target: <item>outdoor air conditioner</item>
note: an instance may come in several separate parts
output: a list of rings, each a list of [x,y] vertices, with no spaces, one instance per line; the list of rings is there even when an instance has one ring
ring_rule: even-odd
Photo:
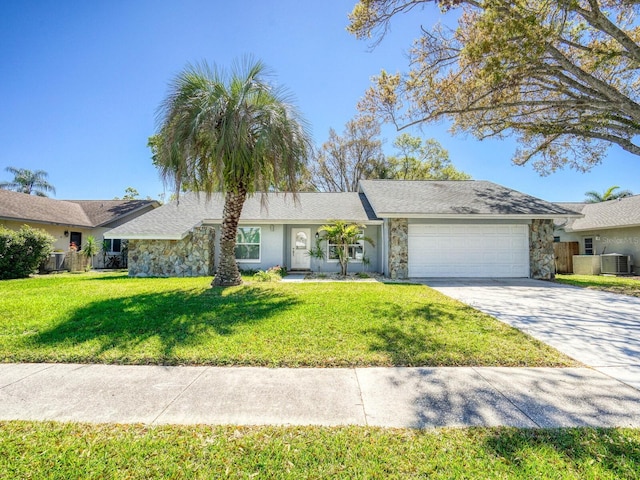
[[[607,254],[601,255],[601,274],[630,274],[632,270],[632,256],[618,254],[612,253],[614,254]]]

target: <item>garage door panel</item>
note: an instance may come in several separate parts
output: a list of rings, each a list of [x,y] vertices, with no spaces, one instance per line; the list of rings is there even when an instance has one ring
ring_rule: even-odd
[[[417,225],[409,225],[409,277],[529,277],[529,253],[528,227],[524,225]]]

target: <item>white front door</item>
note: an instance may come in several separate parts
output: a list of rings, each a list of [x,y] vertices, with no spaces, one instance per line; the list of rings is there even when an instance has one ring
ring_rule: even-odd
[[[292,253],[291,260],[291,269],[297,269],[306,270],[310,269],[310,254],[309,256],[311,230],[308,228],[292,228],[291,233],[291,249]]]

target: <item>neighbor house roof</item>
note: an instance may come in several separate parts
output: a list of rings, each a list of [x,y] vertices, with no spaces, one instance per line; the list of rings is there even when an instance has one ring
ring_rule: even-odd
[[[107,225],[137,211],[152,205],[157,205],[157,201],[149,200],[108,200],[68,201],[36,196],[0,189],[0,218],[20,222],[50,224],[90,228]]]
[[[493,218],[508,217],[531,218],[555,218],[571,216],[580,216],[580,214],[563,207],[491,182],[475,180],[463,181],[415,181],[365,180],[360,182],[360,188],[369,200],[377,216],[382,217],[427,218]]]
[[[299,193],[296,202],[292,194],[275,193],[257,194],[247,198],[243,208],[240,222],[245,223],[286,223],[290,224],[323,223],[337,219],[367,224],[380,223],[362,195],[356,192],[334,193],[308,193]],[[106,236],[110,238],[135,239],[182,239],[192,228],[205,224],[219,224],[222,220],[224,195],[214,193],[208,201],[205,194],[186,193],[180,195],[179,200],[171,202],[110,231]]]
[[[565,226],[565,231],[582,231],[615,228],[619,228],[640,226],[640,195],[633,196],[604,202],[594,203],[571,204],[563,203],[559,205],[564,206],[571,205],[571,209],[576,209],[581,205],[582,218],[571,219]]]

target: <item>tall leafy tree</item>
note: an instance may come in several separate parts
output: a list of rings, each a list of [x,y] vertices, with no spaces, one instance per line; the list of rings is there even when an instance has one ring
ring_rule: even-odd
[[[638,24],[639,2],[625,0],[359,0],[350,16],[350,31],[360,38],[374,38],[381,41],[394,16],[407,12],[424,17],[429,4],[438,5],[443,11],[456,10],[457,29],[440,24],[422,28],[422,35],[414,43],[409,52],[411,66],[406,74],[381,72],[360,106],[366,111],[373,112],[400,127],[446,119],[453,120],[453,132],[469,132],[482,139],[514,134],[521,145],[512,158],[517,165],[530,162],[543,174],[567,165],[580,170],[587,170],[602,160],[608,146],[615,144],[635,155],[640,155],[638,140],[640,132],[640,28]]]
[[[376,173],[375,178],[406,180],[467,180],[471,178],[468,174],[456,169],[449,157],[448,151],[438,142],[434,139],[428,139],[424,141],[418,137],[404,133],[397,137],[393,144],[398,153],[393,156],[387,156],[384,162],[380,163]]]
[[[154,162],[159,168],[163,178],[174,183],[175,191],[179,192],[183,184],[189,185],[190,189],[203,192],[209,197],[215,192],[223,192],[225,197],[220,243],[220,259],[213,282],[213,286],[228,286],[241,284],[241,279],[235,257],[237,227],[244,203],[248,195],[269,191],[275,185],[286,184],[288,190],[295,193],[297,188],[296,173],[300,162],[304,162],[308,153],[310,142],[305,123],[285,92],[268,81],[268,71],[263,63],[247,57],[227,71],[203,63],[189,66],[175,77],[166,98],[159,109],[157,135],[154,139]]]
[[[0,182],[0,189],[6,189],[28,194],[32,194],[43,197],[48,197],[47,193],[51,193],[55,194],[55,188],[47,181],[48,173],[42,170],[38,170],[32,171],[28,169],[17,168],[9,166],[5,170],[14,176],[14,180]]]
[[[364,178],[369,178],[384,158],[382,151],[382,142],[380,138],[380,125],[372,115],[361,115],[346,123],[343,135],[338,135],[334,129],[330,129],[329,138],[315,154],[309,168],[311,185],[314,190],[329,192],[350,192],[357,191],[359,181]]]
[[[616,199],[628,197],[634,194],[629,190],[623,190],[616,192],[620,187],[618,186],[611,186],[606,190],[602,193],[595,191],[591,191],[585,192],[586,202],[589,203],[598,203]]]

